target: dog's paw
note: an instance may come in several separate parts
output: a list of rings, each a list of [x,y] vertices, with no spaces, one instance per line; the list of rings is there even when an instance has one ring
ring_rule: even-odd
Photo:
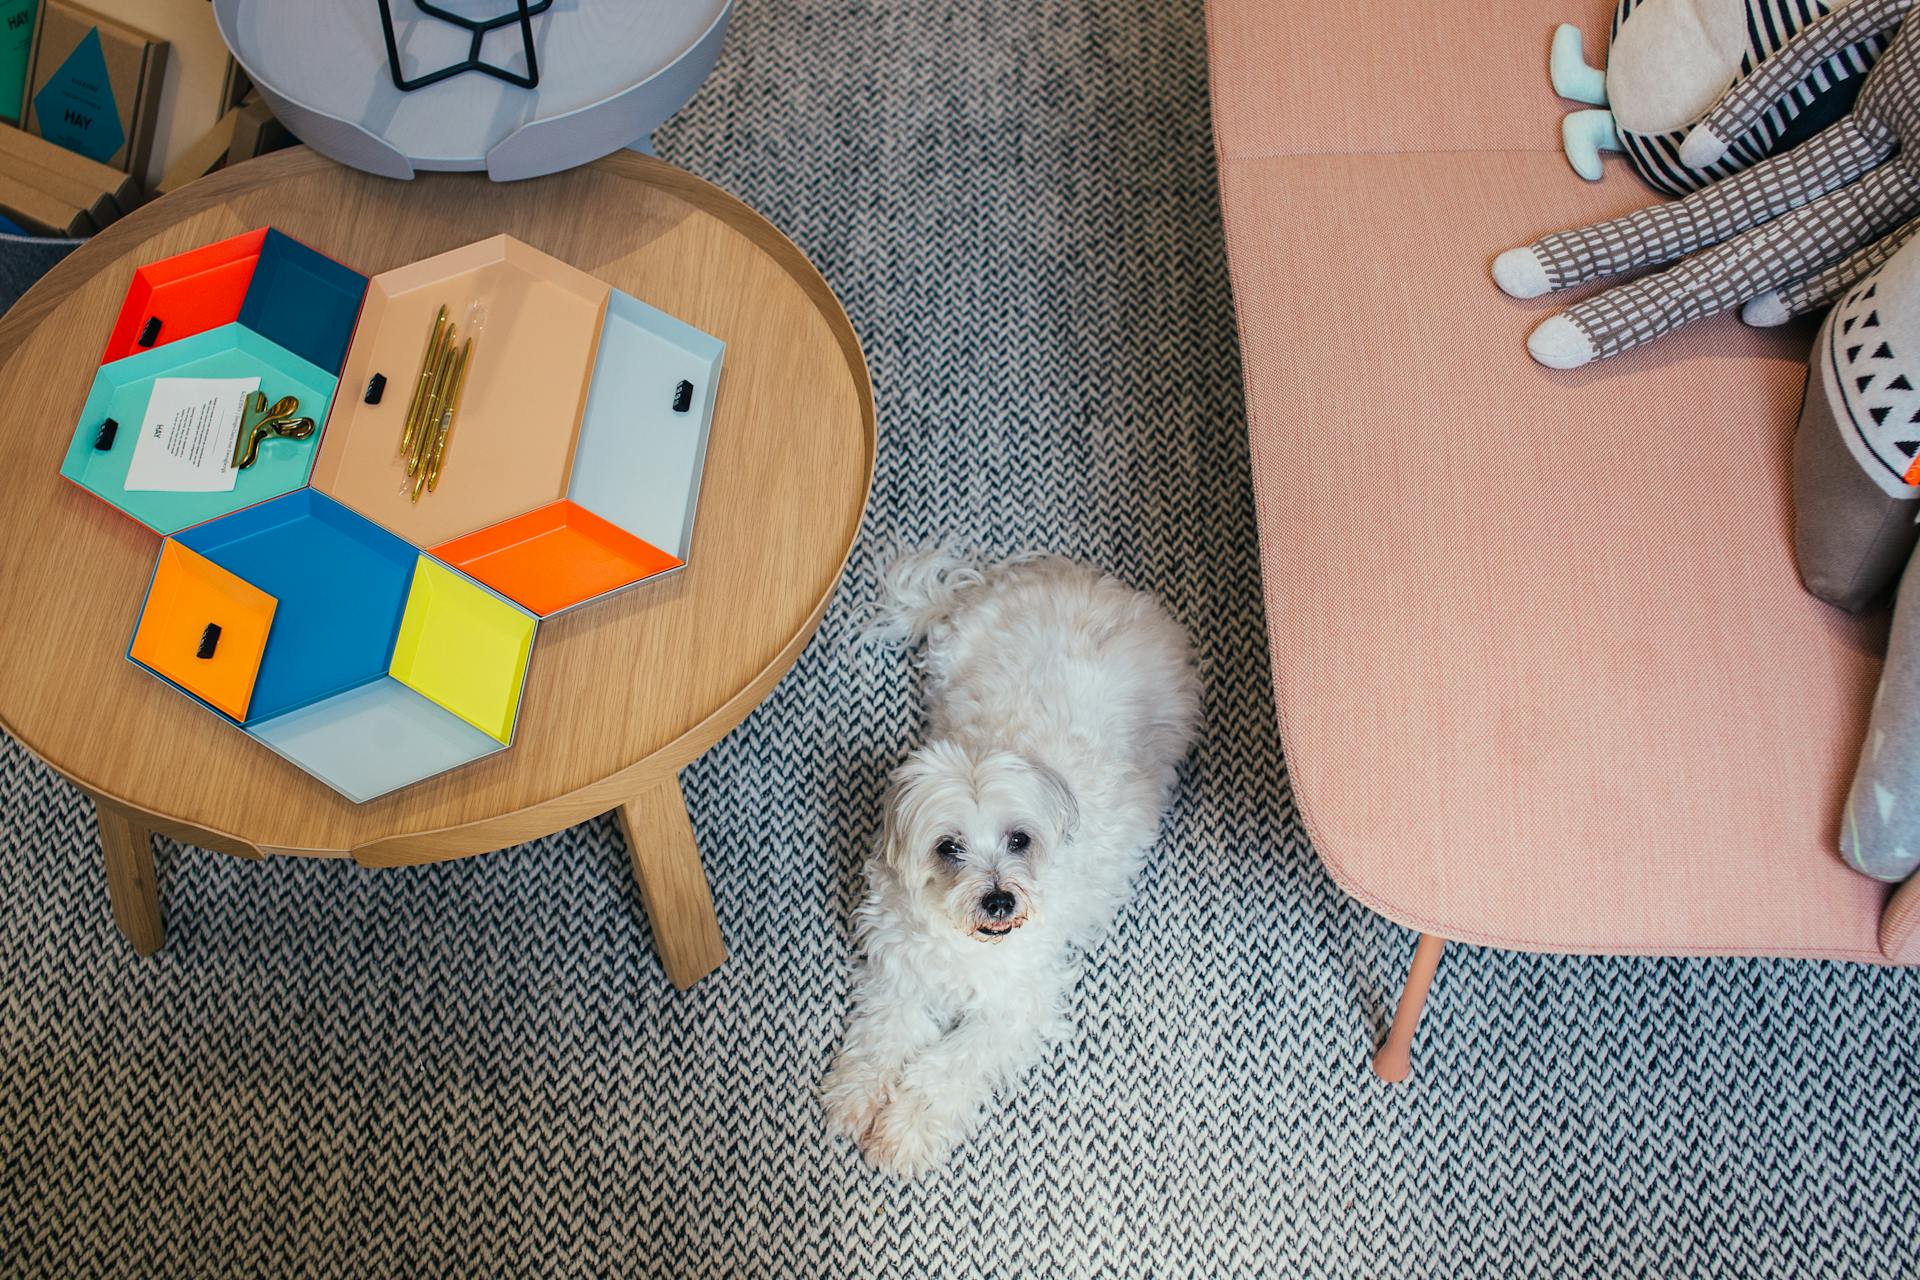
[[[898,1075],[866,1066],[843,1063],[836,1064],[822,1083],[820,1093],[829,1132],[864,1146],[876,1120],[889,1103]]]
[[[954,1112],[944,1099],[923,1092],[908,1084],[896,1087],[886,1105],[876,1114],[861,1147],[869,1162],[882,1171],[902,1179],[914,1179],[945,1161],[958,1140],[965,1135],[965,1116]]]

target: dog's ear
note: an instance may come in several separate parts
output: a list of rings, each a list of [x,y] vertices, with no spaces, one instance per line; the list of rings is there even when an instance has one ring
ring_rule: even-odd
[[[880,841],[881,862],[898,872],[904,871],[908,855],[904,845],[903,823],[900,814],[902,784],[897,773],[890,779],[883,795],[883,817]]]
[[[883,798],[883,820],[881,838],[882,861],[904,877],[908,873],[914,860],[912,818],[909,811],[914,805],[913,787],[927,774],[927,767],[921,753],[917,750],[891,773]]]
[[[1076,796],[1064,776],[1047,764],[1031,757],[1023,756],[1022,761],[1038,778],[1052,810],[1052,818],[1061,844],[1069,843],[1079,824],[1080,812]]]

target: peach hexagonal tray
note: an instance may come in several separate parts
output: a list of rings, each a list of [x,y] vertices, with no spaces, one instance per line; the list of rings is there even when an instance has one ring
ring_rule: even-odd
[[[350,390],[327,428],[314,468],[313,485],[424,549],[565,497],[580,413],[594,363],[609,286],[504,235],[373,277],[341,382]],[[444,305],[462,337],[473,336],[471,360],[440,483],[432,494],[416,500],[395,463],[413,385],[437,311]],[[363,390],[377,373],[386,379],[386,389],[377,404],[367,404]]]

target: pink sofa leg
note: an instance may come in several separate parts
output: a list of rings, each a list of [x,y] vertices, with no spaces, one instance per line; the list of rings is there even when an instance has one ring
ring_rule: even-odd
[[[1410,1069],[1410,1051],[1428,992],[1447,940],[1436,935],[1423,933],[1419,937],[1399,1004],[1385,1041],[1372,1061],[1372,1069],[1378,1077],[1390,1083],[1401,1083],[1408,1077]]]

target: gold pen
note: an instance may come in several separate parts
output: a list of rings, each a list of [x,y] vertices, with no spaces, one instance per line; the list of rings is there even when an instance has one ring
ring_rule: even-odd
[[[428,470],[427,488],[430,493],[436,489],[444,458],[445,452],[460,404],[471,356],[472,338],[468,337],[464,343],[457,360],[453,384],[431,454]]]
[[[411,448],[428,382],[439,355],[447,326],[447,306],[442,304],[434,320],[430,338],[403,425],[403,434],[399,451],[404,454]]]
[[[447,328],[447,340],[443,347],[427,392],[420,417],[413,435],[407,469],[408,476],[413,476],[424,464],[428,445],[433,434],[431,424],[437,423],[442,399],[447,388],[454,356],[453,345],[456,327],[450,323]]]

